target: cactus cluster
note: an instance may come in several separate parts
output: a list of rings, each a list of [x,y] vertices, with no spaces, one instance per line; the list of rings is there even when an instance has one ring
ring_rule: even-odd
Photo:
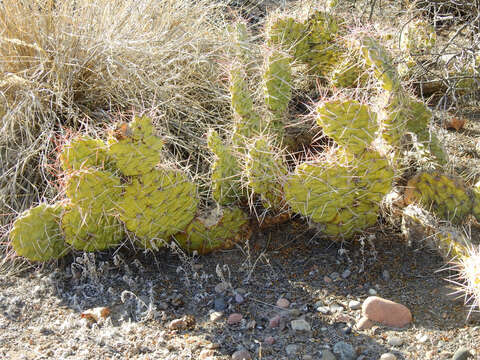
[[[410,54],[421,53],[431,49],[435,45],[436,41],[436,33],[434,27],[426,21],[422,19],[411,20],[402,30],[401,35],[400,45],[400,49]]]

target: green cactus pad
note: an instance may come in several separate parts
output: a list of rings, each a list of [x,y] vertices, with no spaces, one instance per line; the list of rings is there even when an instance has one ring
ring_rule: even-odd
[[[227,205],[232,203],[242,197],[242,192],[240,179],[241,171],[237,158],[233,154],[230,148],[224,145],[221,139],[216,131],[212,130],[208,133],[207,144],[209,149],[214,153],[216,157],[212,166],[211,180],[212,184],[212,195],[215,201],[221,205]]]
[[[72,203],[94,213],[108,212],[114,209],[122,193],[122,188],[120,178],[109,172],[96,169],[84,169],[72,173],[68,178],[66,184],[66,193]]]
[[[378,129],[376,114],[370,110],[367,105],[363,105],[353,100],[345,101],[337,101],[323,102],[317,109],[318,115],[317,122],[322,128],[326,135],[330,136],[339,144],[348,148],[353,153],[360,153],[372,142]]]
[[[374,204],[380,203],[386,195],[392,190],[392,186],[395,175],[394,171],[386,158],[380,155],[377,151],[372,150],[368,150],[356,158],[355,172],[358,179],[356,182],[357,187],[362,190],[362,198],[365,202],[367,200]]]
[[[292,93],[292,83],[291,65],[290,67],[291,58],[281,53],[276,52],[268,56],[266,70],[264,74],[264,86],[265,102],[269,111],[277,118],[281,118],[286,112]]]
[[[49,205],[44,203],[25,211],[16,219],[9,234],[13,248],[17,254],[33,261],[46,261],[59,258],[67,254],[69,250],[65,243],[60,225],[60,221],[63,210],[62,204]]]
[[[196,250],[199,254],[206,254],[218,249],[230,249],[237,243],[247,240],[251,233],[248,216],[243,211],[238,208],[216,208],[207,212],[205,216],[194,219],[186,229],[186,230],[173,236],[183,249],[191,253]]]
[[[62,226],[65,236],[65,241],[73,246],[75,249],[89,252],[96,251],[100,251],[108,248],[117,246],[121,243],[124,234],[122,224],[114,217],[106,214],[98,213],[92,213],[77,206],[72,205],[64,214],[62,218]]]
[[[404,96],[400,94],[391,95],[389,92],[380,97],[380,102],[383,103],[380,107],[379,115],[381,126],[381,136],[385,141],[389,145],[397,148],[401,146],[401,140],[405,133],[406,126],[408,119],[408,110],[404,104],[405,102]]]
[[[82,135],[71,139],[63,148],[60,155],[60,159],[63,170],[68,171],[77,170],[92,167],[103,166],[107,158],[107,148],[105,143],[101,140]]]
[[[354,50],[355,51],[346,51],[339,60],[339,62],[334,65],[329,76],[330,83],[337,88],[356,88],[366,84],[368,80],[368,74],[365,67],[359,60],[360,56],[359,52]]]
[[[473,196],[471,192],[460,178],[447,175],[436,172],[429,173],[425,172],[417,175],[408,181],[407,187],[405,193],[405,200],[408,204],[417,202],[427,209],[429,209],[442,219],[448,220],[454,223],[461,223],[471,213],[473,205]]]
[[[180,171],[167,169],[159,169],[133,178],[130,184],[126,186],[123,198],[118,202],[118,207],[120,218],[125,224],[128,230],[134,233],[139,239],[139,244],[145,247],[151,247],[152,240],[159,248],[168,237],[184,229],[193,218],[196,212],[198,203],[197,196],[197,188],[195,184],[189,181],[186,175]]]
[[[263,204],[267,208],[281,209],[284,204],[284,196],[282,183],[287,173],[286,167],[282,160],[277,154],[266,138],[258,138],[252,144],[249,149],[246,160],[245,168],[246,176],[248,180],[248,186],[256,193],[261,195]]]
[[[278,18],[269,24],[267,31],[267,45],[274,47],[280,47],[284,50],[288,51],[294,58],[294,59],[302,61],[307,57],[310,51],[310,46],[308,38],[308,29],[306,25],[290,17]]]
[[[476,219],[476,220],[480,222],[480,182],[477,182],[473,187],[472,191],[473,193],[473,199],[472,214]]]

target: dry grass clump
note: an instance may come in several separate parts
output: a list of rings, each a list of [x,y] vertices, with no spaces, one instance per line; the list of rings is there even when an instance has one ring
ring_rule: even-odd
[[[56,139],[64,134],[67,128],[102,134],[107,124],[117,116],[132,112],[150,114],[170,143],[171,151],[181,159],[183,149],[190,155],[204,148],[206,128],[229,119],[228,93],[222,82],[222,60],[231,49],[223,17],[226,12],[222,5],[208,0],[124,0],[120,1],[102,0],[3,0],[0,5],[0,115],[2,119],[0,131],[0,208],[4,225],[19,211],[28,207],[37,199],[54,197],[55,189],[47,183],[50,177],[45,166],[55,158]]]

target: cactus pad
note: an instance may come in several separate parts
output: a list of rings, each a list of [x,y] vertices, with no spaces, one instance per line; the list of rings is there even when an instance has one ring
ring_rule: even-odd
[[[197,251],[200,254],[205,254],[213,251],[217,249],[231,249],[235,244],[248,239],[251,233],[248,216],[243,211],[238,208],[215,208],[207,212],[205,216],[194,219],[188,226],[184,232],[174,235],[175,239],[183,249],[189,252]]]
[[[472,191],[473,193],[473,199],[472,214],[476,219],[476,220],[480,222],[480,182],[477,182],[473,187]]]
[[[355,88],[361,86],[366,83],[368,79],[368,75],[364,66],[356,60],[361,56],[355,52],[351,53],[345,53],[339,61],[340,62],[336,63],[332,69],[330,76],[330,83],[334,86],[340,88]]]
[[[10,232],[11,243],[17,254],[33,261],[46,261],[62,257],[68,253],[68,248],[65,243],[60,225],[60,221],[63,210],[62,204],[48,205],[44,203],[25,211],[16,219]]]
[[[436,41],[436,35],[435,30],[433,26],[427,22],[421,19],[417,19],[410,22],[405,26],[401,34],[400,49],[403,51],[410,53],[421,53],[431,49],[435,45]]]
[[[304,24],[290,17],[285,18],[279,18],[273,21],[267,29],[267,43],[271,46],[281,46],[281,48],[287,51],[297,60],[302,60],[309,54],[310,48],[308,37],[308,29]]]
[[[92,213],[84,210],[78,206],[72,205],[64,214],[62,218],[62,225],[65,236],[65,241],[70,244],[76,249],[89,252],[103,250],[111,247],[118,246],[121,242],[124,234],[122,224],[114,217],[110,215],[99,213]]]
[[[292,80],[290,63],[291,59],[283,54],[276,52],[268,57],[266,70],[264,74],[264,86],[265,102],[269,111],[273,113],[276,118],[281,117],[286,112],[292,93]]]
[[[405,193],[405,200],[407,204],[417,202],[423,205],[427,209],[429,209],[442,219],[449,220],[454,223],[462,222],[471,212],[473,204],[473,197],[469,189],[467,188],[462,179],[455,177],[435,172],[431,173],[424,172],[417,175],[409,180]]]
[[[156,245],[161,246],[168,237],[184,229],[193,218],[196,212],[198,203],[196,185],[188,180],[187,176],[180,171],[167,169],[159,169],[133,178],[130,184],[126,186],[123,198],[118,203],[120,218],[125,224],[128,230],[134,233],[139,238],[140,244],[145,247],[150,247],[150,241],[154,241]]]
[[[92,167],[102,166],[105,162],[107,158],[106,144],[102,140],[93,138],[86,136],[77,136],[69,141],[63,148],[60,157],[62,167],[65,171],[70,170],[77,170]]]
[[[317,122],[322,128],[326,135],[330,136],[339,144],[347,147],[354,153],[358,153],[364,150],[373,140],[378,129],[376,114],[370,110],[367,105],[363,105],[353,100],[347,101],[332,101],[321,104],[317,109],[318,115]]]

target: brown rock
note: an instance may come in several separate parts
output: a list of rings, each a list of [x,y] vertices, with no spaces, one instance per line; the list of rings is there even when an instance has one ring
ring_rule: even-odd
[[[276,328],[280,326],[281,317],[278,315],[276,315],[270,319],[269,322],[269,327],[272,328]]]
[[[204,349],[200,352],[199,359],[204,360],[213,356],[215,352],[214,350],[210,349]]]
[[[252,358],[250,354],[247,350],[243,349],[241,350],[239,350],[233,353],[231,359],[234,360],[251,360]]]
[[[184,319],[182,318],[180,319],[175,319],[170,322],[168,326],[169,329],[172,330],[184,329],[187,325]]]
[[[365,300],[362,306],[362,314],[370,320],[378,322],[391,327],[404,327],[412,321],[412,316],[410,310],[405,306],[386,299],[375,296],[371,296]]]
[[[362,330],[369,329],[374,325],[374,322],[370,320],[366,317],[364,316],[356,323],[356,327],[358,330]]]
[[[243,318],[242,314],[238,313],[233,313],[228,317],[227,322],[229,325],[233,325],[238,323],[241,322],[242,318]]]

